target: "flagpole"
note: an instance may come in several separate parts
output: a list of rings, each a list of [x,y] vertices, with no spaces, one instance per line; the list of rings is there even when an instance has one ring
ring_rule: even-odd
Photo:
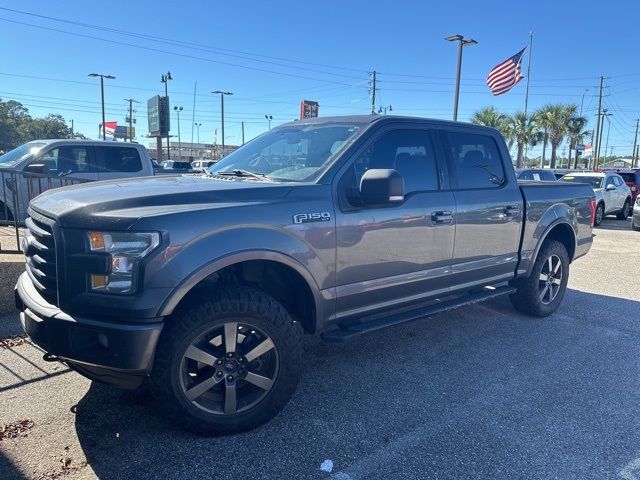
[[[524,111],[525,119],[527,118],[528,108],[529,83],[530,81],[531,58],[532,54],[532,42],[533,34],[534,33],[530,32],[530,37],[528,57],[527,80],[526,84],[525,97],[525,102]],[[524,155],[526,160],[526,158],[528,148],[528,144],[525,143],[525,150]]]

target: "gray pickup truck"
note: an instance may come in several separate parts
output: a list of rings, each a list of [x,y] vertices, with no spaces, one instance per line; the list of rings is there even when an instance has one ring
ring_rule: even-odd
[[[62,361],[86,377],[131,388],[149,384],[160,408],[192,431],[217,434],[241,431],[263,423],[276,414],[294,393],[304,360],[300,336],[318,333],[327,341],[343,341],[376,330],[507,294],[517,310],[539,318],[555,312],[564,296],[571,262],[589,252],[595,211],[594,191],[587,185],[556,182],[517,182],[505,141],[495,129],[466,124],[391,116],[351,116],[309,119],[286,124],[263,134],[199,175],[129,179],[72,186],[46,192],[31,202],[24,243],[26,270],[16,285],[16,302],[25,332],[47,352],[45,359]]]

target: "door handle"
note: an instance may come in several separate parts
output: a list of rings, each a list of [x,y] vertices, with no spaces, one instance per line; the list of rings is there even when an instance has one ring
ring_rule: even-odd
[[[432,223],[437,224],[448,224],[452,223],[453,217],[453,211],[435,211],[437,212],[432,212],[431,217]]]
[[[507,205],[504,209],[504,214],[510,216],[514,215],[520,212],[520,206],[518,205]]]

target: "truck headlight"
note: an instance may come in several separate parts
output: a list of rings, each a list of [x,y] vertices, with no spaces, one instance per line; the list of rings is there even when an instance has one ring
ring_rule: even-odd
[[[90,291],[108,293],[127,294],[132,293],[136,290],[140,263],[142,259],[160,245],[160,235],[156,232],[143,233],[139,232],[93,232],[87,232],[90,251],[95,252],[107,253],[110,257],[109,262],[111,266],[109,275],[100,275],[90,274],[89,280]]]

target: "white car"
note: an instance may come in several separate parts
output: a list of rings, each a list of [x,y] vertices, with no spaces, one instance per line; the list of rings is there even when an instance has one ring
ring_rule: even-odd
[[[596,196],[596,212],[594,225],[597,226],[603,221],[604,216],[614,214],[621,220],[626,220],[629,214],[632,196],[630,188],[625,183],[621,176],[613,172],[574,172],[565,175],[559,180],[569,182],[587,183],[591,185]]]

